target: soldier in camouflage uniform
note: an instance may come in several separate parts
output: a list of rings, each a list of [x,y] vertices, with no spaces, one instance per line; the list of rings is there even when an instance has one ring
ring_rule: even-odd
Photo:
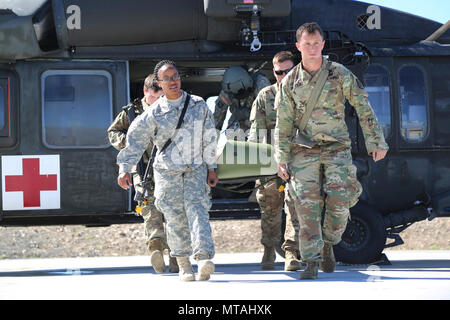
[[[215,126],[217,130],[221,130],[227,113],[228,108],[230,108],[231,116],[228,122],[228,129],[235,129],[231,134],[239,137],[243,140],[250,126],[249,118],[252,104],[260,90],[270,85],[269,79],[259,72],[249,72],[244,68],[240,66],[231,66],[225,71],[222,83],[222,89],[215,104],[214,116]]]
[[[380,126],[368,100],[368,96],[361,83],[346,67],[334,62],[329,67],[327,58],[321,54],[324,45],[322,29],[315,23],[306,23],[297,30],[297,47],[302,55],[302,61],[283,79],[280,90],[276,98],[277,119],[275,134],[275,156],[278,163],[278,175],[289,182],[289,190],[299,217],[300,227],[300,251],[302,258],[308,265],[300,275],[300,279],[316,279],[319,267],[323,272],[333,272],[335,268],[335,260],[332,246],[340,242],[342,234],[345,230],[349,216],[349,208],[355,205],[362,190],[356,176],[356,167],[352,164],[351,143],[345,121],[344,108],[346,99],[353,107],[357,113],[364,136],[367,150],[375,162],[384,158],[388,149]],[[325,84],[303,132],[297,132],[309,98],[319,75],[324,68],[329,69]],[[302,138],[310,140],[314,146],[310,148],[294,144]],[[321,227],[321,213],[324,206],[326,210],[323,227]],[[320,196],[323,189],[324,197]]]
[[[290,51],[283,51],[276,54],[273,59],[273,72],[276,79],[276,83],[262,89],[259,93],[253,104],[250,117],[251,125],[248,141],[273,144],[272,133],[275,128],[276,116],[276,112],[274,108],[275,96],[279,88],[281,81],[286,75],[295,65],[294,57]],[[279,192],[277,186],[277,180],[271,180],[267,182],[258,179],[256,182],[258,188],[256,197],[261,209],[261,225],[262,237],[261,242],[264,247],[264,252],[261,264],[263,269],[273,269],[276,256],[275,253],[275,248],[279,243],[281,236],[282,211],[284,196],[284,192]],[[286,223],[285,242],[282,247],[285,251],[285,271],[292,271],[299,270],[301,266],[300,261],[296,258],[299,256],[298,247],[298,220],[295,212],[291,212],[286,204]]]
[[[109,140],[112,146],[118,150],[124,149],[125,145],[127,132],[131,121],[150,107],[163,93],[154,80],[154,75],[150,74],[144,81],[144,85],[143,90],[144,96],[141,100],[137,99],[132,103],[124,107],[122,112],[119,113],[107,131]],[[154,195],[153,197],[154,187],[152,177],[149,177],[151,183],[149,184],[150,190],[148,190],[149,197],[146,204],[142,204],[142,208],[140,213],[144,219],[144,228],[147,241],[147,246],[150,252],[151,264],[157,273],[165,272],[166,269],[163,257],[163,249],[168,249],[162,213],[158,211],[154,205]],[[133,176],[133,184],[136,192],[145,193],[141,184],[141,175],[136,172]],[[152,144],[149,144],[147,150],[143,153],[141,165],[141,170],[144,171],[148,163],[152,148]],[[178,266],[175,258],[169,258],[169,272],[178,272]]]
[[[128,130],[126,147],[120,151],[117,160],[119,167],[118,184],[126,190],[130,185],[130,177],[129,173],[151,141],[158,147],[153,167],[154,171],[156,206],[164,215],[166,222],[168,243],[171,250],[170,254],[176,258],[180,268],[179,275],[181,280],[192,281],[195,277],[189,258],[191,254],[198,262],[199,280],[208,280],[215,269],[211,260],[214,255],[214,246],[210,228],[208,211],[211,205],[208,194],[210,186],[215,186],[218,180],[215,170],[217,166],[215,157],[217,136],[212,116],[204,100],[200,97],[188,94],[181,90],[181,81],[174,62],[164,60],[156,65],[154,74],[157,78],[157,84],[162,87],[164,94],[150,109],[146,111],[133,122]],[[180,118],[184,119],[180,128],[176,130],[177,124]],[[185,103],[187,107],[184,117],[181,116]],[[163,148],[169,140],[168,147]]]

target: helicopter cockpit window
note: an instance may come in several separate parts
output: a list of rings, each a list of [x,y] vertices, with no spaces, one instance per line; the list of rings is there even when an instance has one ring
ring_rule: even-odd
[[[368,67],[364,75],[364,79],[366,85],[365,89],[368,93],[370,103],[375,113],[379,123],[383,130],[384,136],[387,137],[391,134],[391,118],[390,97],[389,80],[388,71],[380,65],[373,64]]]
[[[110,73],[102,70],[50,70],[43,73],[42,78],[42,106],[43,140],[45,145],[50,148],[105,148],[109,147],[106,131],[112,121],[112,78]]]
[[[428,130],[427,94],[425,83],[425,79],[423,71],[416,66],[412,65],[403,66],[399,71],[399,89],[401,125],[401,136],[408,141],[417,142],[424,140]]]

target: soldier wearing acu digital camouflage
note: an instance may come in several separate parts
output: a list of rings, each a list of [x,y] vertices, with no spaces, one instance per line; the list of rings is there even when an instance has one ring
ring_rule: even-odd
[[[216,151],[217,137],[212,115],[202,97],[187,94],[181,88],[180,76],[174,62],[163,60],[156,65],[154,73],[158,85],[164,90],[164,95],[132,123],[128,131],[126,147],[118,154],[119,173],[118,184],[125,189],[130,187],[130,170],[136,164],[150,142],[154,143],[158,149],[153,166],[155,182],[155,205],[165,215],[168,243],[171,250],[170,255],[176,257],[180,269],[179,276],[182,281],[194,281],[195,277],[189,258],[191,254],[198,263],[199,280],[208,280],[214,271],[214,265],[211,260],[214,255],[214,247],[209,220],[209,210],[211,203],[208,195],[210,187],[217,185],[216,162],[215,155]]]
[[[262,89],[259,93],[253,104],[250,117],[251,125],[248,141],[273,144],[272,133],[275,128],[276,118],[276,112],[274,108],[275,97],[280,85],[281,81],[295,65],[293,53],[287,51],[283,51],[276,54],[273,59],[273,72],[276,79],[276,83]],[[261,225],[262,237],[261,242],[264,247],[264,252],[261,264],[263,269],[273,269],[276,256],[275,249],[279,242],[281,237],[282,210],[284,197],[284,192],[279,192],[276,180],[265,181],[261,179],[256,181],[258,188],[256,197],[261,209]],[[297,257],[299,256],[298,241],[298,220],[294,210],[289,210],[289,201],[285,207],[286,217],[286,224],[285,241],[282,247],[285,252],[285,271],[295,271],[301,269],[301,264]]]
[[[340,242],[342,234],[345,230],[349,216],[349,208],[355,205],[362,190],[356,176],[356,167],[352,164],[351,143],[345,120],[344,110],[346,99],[353,107],[357,113],[364,136],[367,150],[375,162],[384,158],[388,149],[380,126],[368,100],[368,96],[359,80],[345,67],[337,63],[332,63],[321,54],[324,44],[322,29],[315,23],[306,23],[297,30],[297,49],[302,53],[302,61],[283,80],[275,102],[277,113],[275,137],[275,156],[278,163],[278,175],[285,180],[289,180],[289,192],[293,199],[300,225],[300,251],[302,258],[307,264],[306,268],[300,275],[300,279],[315,279],[318,274],[318,268],[325,272],[333,272],[335,268],[335,260],[332,246]],[[321,222],[321,213],[324,205],[326,209],[322,231]],[[321,189],[325,196],[321,197]]]
[[[270,85],[269,79],[259,72],[249,72],[244,68],[240,66],[231,66],[225,71],[222,82],[222,89],[215,104],[214,116],[215,126],[217,130],[221,130],[227,113],[228,108],[230,108],[231,116],[228,122],[228,128],[238,130],[242,130],[234,135],[241,135],[243,140],[247,131],[250,127],[249,117],[253,101],[261,89]]]
[[[153,194],[154,188],[152,177],[148,177],[150,183],[147,185],[149,197],[146,204],[142,204],[142,208],[140,213],[144,219],[144,227],[147,240],[147,246],[150,252],[150,258],[152,266],[157,273],[161,273],[165,272],[166,268],[163,257],[163,249],[168,249],[162,213],[157,210],[154,205],[154,198]],[[132,121],[150,107],[163,93],[160,87],[157,86],[152,73],[144,81],[144,89],[143,87],[144,96],[141,100],[137,99],[132,103],[124,107],[122,112],[119,113],[107,131],[109,140],[112,146],[118,150],[125,148],[127,131]],[[138,172],[133,175],[133,182],[136,192],[144,194],[143,186],[141,184],[141,175],[143,175],[151,154],[152,144],[149,145],[138,165]],[[175,258],[169,258],[169,272],[178,272],[178,266]]]

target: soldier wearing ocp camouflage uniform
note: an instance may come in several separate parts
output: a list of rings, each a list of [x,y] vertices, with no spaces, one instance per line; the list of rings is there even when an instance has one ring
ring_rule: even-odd
[[[222,88],[216,101],[215,105],[214,116],[215,126],[217,130],[221,130],[229,107],[231,115],[228,124],[228,129],[241,130],[243,136],[250,127],[250,122],[249,120],[252,104],[261,89],[271,84],[270,81],[262,74],[258,72],[249,72],[244,68],[240,66],[231,66],[226,70],[221,84]],[[235,134],[239,137],[239,132]]]
[[[146,204],[142,204],[141,214],[144,220],[144,227],[147,245],[150,253],[151,263],[156,272],[161,273],[165,271],[165,266],[163,256],[163,250],[168,249],[162,213],[158,211],[154,205],[155,198],[153,194],[154,192],[153,177],[149,177],[150,183],[147,184],[148,199]],[[149,108],[151,104],[157,100],[162,95],[162,90],[156,84],[153,73],[144,79],[144,89],[143,87],[144,97],[140,100],[136,100],[123,108],[123,110],[117,116],[107,131],[109,140],[112,146],[118,150],[123,149],[126,144],[126,136],[131,122]],[[140,161],[141,171],[145,171],[153,146],[149,144]],[[144,172],[133,174],[133,184],[136,191],[145,194],[141,183],[141,176]],[[178,267],[175,258],[169,258],[169,272],[178,272]]]
[[[281,81],[294,66],[294,57],[291,52],[283,51],[276,54],[273,59],[273,72],[277,82],[261,90],[258,95],[253,104],[250,117],[251,125],[248,141],[273,144],[272,136],[276,121],[276,112],[274,108],[275,96],[279,88]],[[257,201],[261,209],[261,227],[262,235],[261,242],[264,247],[264,253],[261,264],[263,269],[273,269],[275,260],[275,248],[279,243],[281,236],[282,211],[284,196],[284,192],[279,192],[277,180],[271,180],[267,181],[258,179],[255,184],[258,188],[256,195]],[[301,266],[300,262],[297,258],[299,254],[298,243],[298,220],[294,211],[288,209],[288,201],[285,208],[286,216],[286,223],[285,242],[282,247],[285,251],[285,271],[292,271],[299,270]]]
[[[195,277],[189,258],[191,254],[198,262],[199,280],[208,280],[215,267],[211,260],[214,255],[214,247],[209,220],[208,210],[211,205],[208,194],[210,186],[215,186],[218,180],[215,171],[217,166],[215,157],[217,137],[212,115],[205,102],[201,97],[189,95],[181,89],[181,81],[174,62],[164,60],[156,65],[154,73],[157,78],[158,85],[162,87],[164,94],[150,109],[146,111],[131,124],[127,136],[127,146],[118,154],[119,173],[118,184],[126,190],[130,184],[130,172],[150,142],[154,143],[158,149],[153,167],[155,180],[155,205],[164,215],[166,222],[168,243],[171,250],[171,256],[176,257],[180,268],[179,275],[181,280],[192,281]]]
[[[276,98],[277,118],[275,136],[276,159],[278,163],[278,175],[284,179],[289,179],[289,192],[292,197],[300,221],[300,251],[302,258],[307,264],[306,270],[300,274],[300,279],[313,279],[317,277],[319,265],[323,272],[333,272],[335,268],[335,260],[332,246],[340,242],[342,234],[345,230],[349,216],[349,208],[356,204],[362,189],[356,177],[356,167],[352,164],[351,143],[345,120],[344,108],[346,99],[353,107],[357,113],[364,136],[367,150],[375,162],[383,159],[388,149],[380,126],[368,100],[368,96],[359,80],[345,67],[337,63],[328,63],[328,59],[321,55],[324,44],[322,31],[316,23],[306,23],[297,30],[297,47],[302,55],[302,61],[283,79],[279,93]],[[309,117],[305,115],[309,100],[315,89],[319,94]],[[321,222],[321,213],[324,206],[326,210],[322,231]],[[323,88],[319,85],[321,77],[325,80]],[[325,197],[320,196],[323,189]],[[304,123],[304,131],[300,130]]]

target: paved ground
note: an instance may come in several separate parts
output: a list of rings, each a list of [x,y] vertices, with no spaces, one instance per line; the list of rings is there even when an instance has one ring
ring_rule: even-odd
[[[334,299],[450,299],[450,251],[387,251],[386,255],[391,265],[370,265],[354,266],[338,265],[336,272],[328,274],[319,271],[319,279],[312,281],[299,281],[299,272],[284,272],[282,259],[278,257],[276,269],[272,271],[262,271],[259,264],[261,253],[218,254],[215,258],[216,271],[208,282],[180,282],[176,274],[155,274],[148,264],[148,257],[138,256],[130,257],[0,260],[0,299],[130,299],[195,300],[247,300]]]

